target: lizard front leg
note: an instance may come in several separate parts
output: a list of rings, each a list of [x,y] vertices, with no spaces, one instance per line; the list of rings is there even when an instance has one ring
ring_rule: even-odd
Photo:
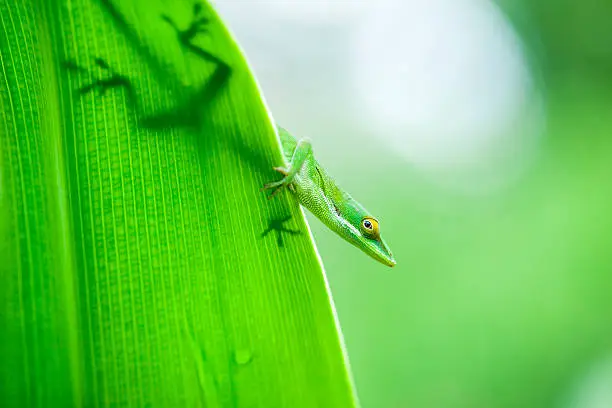
[[[274,170],[280,173],[284,176],[281,180],[268,183],[263,186],[262,190],[272,190],[272,192],[268,198],[270,199],[276,195],[283,187],[288,187],[290,188],[296,174],[300,171],[306,160],[312,153],[312,147],[309,139],[301,139],[297,144],[290,162],[288,168],[282,167],[273,167]]]

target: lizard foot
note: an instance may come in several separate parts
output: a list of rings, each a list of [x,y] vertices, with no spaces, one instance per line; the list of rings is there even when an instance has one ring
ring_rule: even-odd
[[[282,167],[273,167],[274,170],[278,172],[284,176],[281,180],[276,181],[265,184],[261,190],[261,191],[268,190],[272,190],[272,193],[268,197],[268,199],[272,199],[277,193],[281,191],[283,187],[287,187],[293,190],[291,183],[293,181],[288,176],[289,172],[286,168]]]

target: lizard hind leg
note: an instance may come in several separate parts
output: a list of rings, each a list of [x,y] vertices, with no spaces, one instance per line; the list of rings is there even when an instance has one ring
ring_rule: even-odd
[[[276,195],[283,187],[287,187],[293,191],[295,190],[292,184],[296,174],[300,171],[306,160],[312,153],[311,142],[307,139],[301,139],[298,143],[294,151],[289,168],[279,167],[272,168],[284,176],[281,180],[268,183],[263,186],[262,190],[272,190],[272,192],[268,198],[270,199]]]

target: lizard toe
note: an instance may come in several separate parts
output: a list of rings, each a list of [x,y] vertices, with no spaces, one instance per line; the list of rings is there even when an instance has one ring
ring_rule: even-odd
[[[261,190],[267,190],[275,188],[277,188],[283,185],[283,180],[279,180],[281,181],[276,181],[268,183],[263,186]]]
[[[273,167],[274,170],[280,173],[285,176],[289,175],[288,174],[288,170],[286,168],[282,167],[278,166],[280,167]]]
[[[268,197],[269,201],[271,199],[277,194],[281,191],[284,186],[285,185],[281,185],[277,187],[276,187]]]

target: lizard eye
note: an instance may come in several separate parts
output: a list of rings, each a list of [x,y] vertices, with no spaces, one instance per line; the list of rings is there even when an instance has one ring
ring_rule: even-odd
[[[373,218],[369,217],[365,217],[362,221],[361,225],[362,227],[362,232],[367,236],[373,238],[378,238],[379,234],[379,224],[377,220]]]

